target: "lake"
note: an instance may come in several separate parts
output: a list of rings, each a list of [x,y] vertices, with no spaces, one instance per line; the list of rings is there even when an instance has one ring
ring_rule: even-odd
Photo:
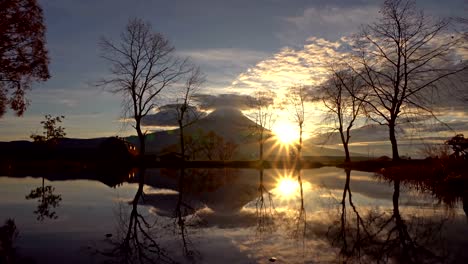
[[[345,170],[333,167],[324,167],[317,169],[296,170],[282,169],[183,169],[158,169],[132,170],[116,177],[109,175],[56,174],[47,173],[31,176],[0,177],[0,226],[8,219],[13,219],[19,235],[13,240],[14,252],[7,253],[19,263],[168,263],[338,263],[346,262],[377,263],[468,263],[468,240],[467,195],[447,201],[421,185],[388,180],[373,173]]]

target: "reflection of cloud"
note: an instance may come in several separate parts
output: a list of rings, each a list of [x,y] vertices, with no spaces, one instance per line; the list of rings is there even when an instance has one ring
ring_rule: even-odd
[[[253,211],[247,210],[243,210],[229,214],[219,214],[209,209],[205,209],[197,212],[197,216],[201,219],[203,223],[203,227],[207,228],[208,227],[217,227],[222,229],[241,228],[245,228],[255,226],[257,223],[257,214]]]

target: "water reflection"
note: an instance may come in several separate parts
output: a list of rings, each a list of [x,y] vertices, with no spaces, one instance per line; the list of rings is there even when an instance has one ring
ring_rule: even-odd
[[[155,230],[157,226],[157,221],[151,221],[138,211],[138,206],[140,199],[144,199],[144,195],[143,188],[145,183],[144,181],[146,168],[141,168],[137,177],[138,181],[138,188],[134,197],[130,203],[131,207],[130,215],[127,218],[125,208],[120,208],[119,215],[119,223],[118,232],[115,239],[108,240],[112,246],[111,250],[101,251],[102,254],[111,258],[120,263],[175,263],[157,241]]]
[[[256,199],[255,204],[257,224],[257,231],[260,235],[266,232],[270,232],[274,230],[274,224],[273,219],[275,215],[275,209],[273,201],[272,193],[265,187],[264,180],[264,168],[259,169],[259,178],[257,198]]]
[[[186,180],[186,173],[189,172],[186,168],[182,167],[180,173],[179,177],[178,190],[178,196],[177,203],[175,209],[175,227],[178,228],[179,234],[182,241],[183,254],[186,258],[192,262],[195,262],[199,256],[198,252],[194,249],[193,245],[188,235],[187,229],[188,227],[187,223],[188,217],[192,217],[195,212],[196,212],[195,208],[190,205],[190,202],[187,202],[185,196],[184,196]]]
[[[385,263],[390,261],[400,263],[440,263],[453,261],[444,243],[443,235],[444,225],[450,220],[450,214],[433,211],[431,215],[418,214],[418,208],[406,209],[408,216],[404,216],[400,208],[401,180],[393,181],[392,207],[390,211],[378,209],[365,209],[359,210],[358,206],[353,202],[351,187],[351,172],[346,169],[346,178],[341,203],[341,212],[337,221],[338,225],[331,224],[328,235],[332,245],[340,247],[339,258],[341,262],[370,262]]]
[[[37,220],[42,221],[47,218],[52,219],[57,219],[58,217],[54,209],[59,206],[62,199],[60,194],[54,194],[55,188],[50,185],[45,186],[45,181],[43,176],[42,178],[42,186],[32,189],[30,193],[25,197],[27,200],[34,199],[38,199],[38,203],[37,208],[34,212],[37,216]]]
[[[268,263],[268,259],[275,257],[278,263],[340,262],[380,263],[385,262],[406,263],[455,262],[468,259],[462,249],[468,245],[465,235],[468,228],[460,203],[464,203],[463,208],[466,214],[466,197],[463,192],[456,192],[458,198],[449,206],[440,206],[452,199],[433,196],[435,192],[401,179],[377,178],[368,173],[330,168],[316,170],[236,169],[214,168],[140,169],[115,175],[131,184],[116,183],[115,179],[105,180],[117,188],[108,188],[101,184],[100,192],[125,190],[132,192],[121,199],[109,199],[102,195],[102,201],[119,204],[115,218],[96,217],[96,211],[81,211],[95,222],[110,223],[117,222],[115,230],[97,231],[105,244],[94,247],[108,262],[131,263],[173,262],[188,263]],[[68,200],[68,192],[78,188],[70,180],[67,195],[67,206],[61,205],[60,221],[81,231],[81,223],[70,217],[68,206],[73,207],[73,199]],[[101,181],[105,178],[97,174],[85,176]],[[56,183],[57,189],[63,190],[64,183]],[[461,212],[463,227],[459,226]],[[20,230],[29,229],[19,225]]]

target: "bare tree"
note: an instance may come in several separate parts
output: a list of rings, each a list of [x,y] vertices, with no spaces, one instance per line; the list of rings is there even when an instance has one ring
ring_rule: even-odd
[[[305,103],[310,99],[310,95],[308,91],[308,87],[303,85],[296,85],[288,88],[288,94],[287,98],[289,109],[292,113],[292,117],[294,121],[298,125],[299,129],[299,142],[300,143],[296,144],[297,152],[296,157],[300,160],[303,144],[303,135],[305,116]]]
[[[252,133],[256,138],[259,144],[259,160],[263,162],[264,147],[265,141],[271,136],[271,132],[270,132],[275,120],[275,115],[273,106],[273,102],[276,95],[273,91],[269,90],[260,90],[255,92],[253,98],[250,103],[250,105],[253,111],[249,116],[254,120],[255,124],[252,128]]]
[[[100,82],[99,85],[109,87],[110,91],[123,95],[124,116],[132,118],[135,122],[133,126],[137,133],[139,140],[141,156],[145,153],[145,139],[146,131],[142,131],[141,125],[141,121],[156,105],[157,96],[165,89],[177,82],[192,70],[186,60],[182,60],[174,56],[175,49],[163,35],[153,31],[151,25],[140,19],[132,19],[128,24],[120,37],[120,41],[116,42],[103,38],[100,43],[103,58],[110,64],[110,77]]]
[[[425,16],[423,12],[416,8],[414,1],[400,0],[386,0],[380,12],[382,16],[378,22],[364,27],[357,41],[356,50],[357,55],[351,67],[365,83],[368,96],[364,98],[359,97],[366,105],[369,110],[368,115],[372,120],[389,128],[389,137],[391,142],[393,159],[398,161],[399,157],[395,128],[399,117],[403,115],[409,115],[422,111],[426,112],[435,117],[432,105],[434,97],[449,78],[466,70],[466,62],[453,55],[456,48],[463,44],[464,39],[462,34],[448,34],[449,20],[441,20],[437,21]]]
[[[341,140],[345,153],[345,162],[349,162],[351,161],[349,149],[349,144],[351,136],[351,130],[357,118],[361,113],[363,109],[363,103],[366,98],[366,95],[362,95],[362,87],[359,81],[359,76],[350,71],[331,69],[332,73],[328,81],[320,87],[317,98],[321,100],[328,111],[329,116],[328,118],[333,124],[334,128],[339,131]]]
[[[185,146],[184,128],[198,120],[200,116],[196,108],[192,106],[192,100],[195,93],[199,90],[204,78],[201,73],[199,68],[194,68],[191,73],[185,84],[182,98],[180,99],[182,102],[178,104],[176,109],[177,113],[177,121],[179,128],[179,135],[181,154],[183,159],[185,160],[186,151],[185,150]]]

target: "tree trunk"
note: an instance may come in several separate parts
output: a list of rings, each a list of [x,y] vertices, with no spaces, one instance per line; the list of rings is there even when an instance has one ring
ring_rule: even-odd
[[[185,147],[184,136],[183,125],[181,120],[179,120],[179,129],[180,133],[179,135],[181,154],[183,160],[185,161]]]
[[[139,141],[140,147],[140,156],[144,156],[146,148],[145,143],[145,135],[142,133],[140,125],[140,120],[136,120],[136,129]]]
[[[344,132],[342,127],[340,126],[339,130],[341,139],[345,153],[345,162],[350,162],[350,156],[348,144],[349,140],[349,134],[348,134],[346,139],[344,133]]]
[[[345,162],[347,163],[351,162],[349,150],[348,143],[346,143],[342,146],[344,146],[345,154]]]
[[[395,129],[395,120],[391,120],[388,125],[389,127],[389,135],[392,148],[392,157],[393,161],[397,161],[400,159],[398,151],[397,138],[396,140]]]
[[[303,142],[302,138],[303,130],[303,126],[301,122],[299,126],[300,129],[299,134],[300,134],[299,137],[299,143],[297,157],[298,161],[302,160],[301,159],[302,151]]]
[[[260,147],[259,152],[259,160],[263,162],[263,142],[264,144],[263,139],[263,131],[260,132],[259,149]]]

